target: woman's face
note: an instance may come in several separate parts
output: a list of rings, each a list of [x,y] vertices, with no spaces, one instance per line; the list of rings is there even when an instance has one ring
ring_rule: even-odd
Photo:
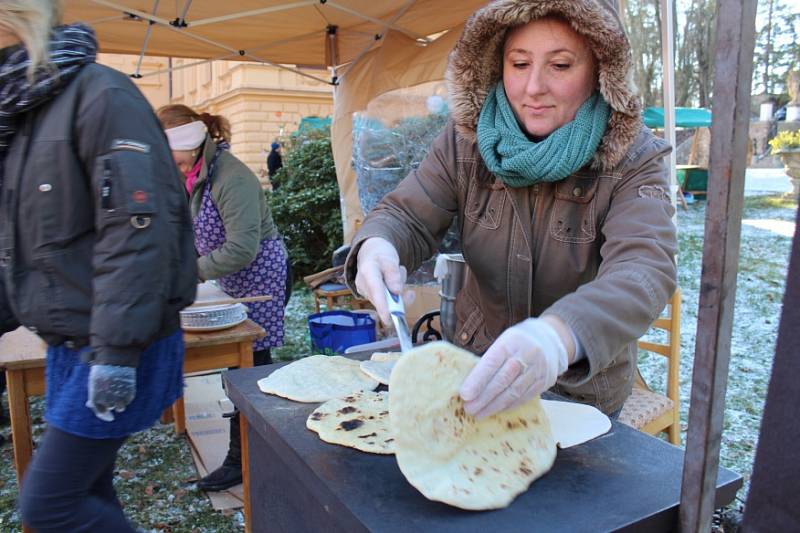
[[[172,152],[174,160],[180,171],[185,175],[189,173],[194,166],[197,159],[198,151],[196,150],[173,150]]]
[[[587,42],[566,23],[558,19],[547,18],[533,21],[510,32],[505,42],[503,58],[503,82],[506,94],[518,121],[527,133],[535,139],[542,139],[563,125],[573,120],[580,106],[593,92],[596,86],[595,63]]]

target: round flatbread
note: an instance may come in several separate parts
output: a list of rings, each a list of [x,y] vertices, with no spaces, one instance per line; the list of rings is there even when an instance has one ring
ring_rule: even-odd
[[[403,353],[397,352],[374,352],[369,360],[376,361],[395,361],[399,360]]]
[[[388,392],[361,391],[342,398],[327,401],[311,413],[306,423],[307,428],[317,433],[322,441],[357,449],[366,452],[378,454],[394,454],[394,440],[390,433],[388,414]]]
[[[341,398],[359,391],[375,389],[379,384],[360,370],[358,361],[339,356],[314,355],[296,361],[276,370],[257,383],[262,392],[279,396],[300,402],[322,402],[335,398]]]
[[[556,456],[556,447],[547,418],[538,398],[514,409],[479,420],[466,414],[459,393],[460,386],[479,358],[446,342],[434,342],[407,352],[397,363],[391,375],[389,406],[391,430],[395,440],[395,453],[400,469],[410,483],[429,499],[470,510],[486,510],[506,507],[535,480],[551,468]]]
[[[588,441],[608,432],[611,427],[610,418],[594,407],[578,403],[561,401],[541,400],[542,406],[549,420],[554,438],[560,449],[571,447]]]
[[[368,360],[360,362],[360,368],[365,374],[379,382],[381,384],[388,385],[392,370],[397,362],[390,360],[382,361]]]

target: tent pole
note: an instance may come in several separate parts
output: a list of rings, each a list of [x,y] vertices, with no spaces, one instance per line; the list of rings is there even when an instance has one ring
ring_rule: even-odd
[[[239,57],[240,53],[237,51],[198,61],[181,65],[142,74],[142,77],[154,76],[208,63],[213,61],[224,60],[235,57]],[[271,42],[252,48],[247,51],[250,53],[274,46],[291,42],[295,40],[318,35],[316,31],[303,35]],[[283,68],[279,64],[278,68]]]
[[[188,27],[194,27],[222,22],[270,13],[289,10],[302,7],[310,6],[316,4],[318,0],[303,0],[297,2],[268,7],[264,8],[217,17],[197,20],[190,23]]]
[[[330,84],[330,81],[309,74],[287,66],[271,62],[256,56],[244,50],[237,50],[226,45],[201,36],[190,33],[184,30],[173,27],[167,23],[164,25],[165,29],[176,32],[189,38],[203,42],[212,46],[218,47],[231,53],[242,57],[250,57],[255,61],[286,70],[322,83]]]
[[[187,27],[186,18],[187,14],[193,0],[186,0],[180,16],[170,23],[177,27]]]
[[[141,68],[143,60],[150,38],[152,34],[152,29],[155,22],[149,21],[147,27],[141,51],[138,58],[136,67],[135,72],[130,76],[136,79],[140,79],[142,77],[141,72]],[[157,12],[160,0],[155,0],[152,12],[154,16]]]
[[[323,4],[342,11],[354,16],[370,21],[387,29],[391,29],[402,33],[416,40],[426,42],[431,42],[426,36],[422,36],[401,27],[391,22],[386,22],[364,14],[339,4],[335,1],[327,0]]]
[[[355,65],[371,50],[372,50],[376,43],[383,39],[383,34],[376,34],[371,42],[348,64],[346,69],[344,73],[338,79],[338,83],[341,83],[353,67]]]
[[[338,82],[340,83],[351,69],[355,65],[374,47],[375,43],[380,41],[385,36],[382,34],[376,34],[371,42],[356,56],[354,60],[350,62],[344,74],[338,78]],[[388,22],[388,27],[391,27],[398,19],[404,15],[407,11],[417,0],[408,0],[401,8]]]
[[[304,72],[298,69],[275,63],[264,59],[242,50],[242,56],[250,58],[257,62],[269,65],[278,68],[292,72],[299,75],[328,85],[332,85],[331,81]]]
[[[661,24],[662,57],[663,71],[662,75],[664,119],[664,129],[665,139],[673,148],[668,157],[668,164],[670,191],[673,206],[677,207],[678,196],[681,192],[678,187],[676,171],[677,163],[676,150],[677,152],[675,125],[674,62],[674,44],[673,23],[674,17],[671,0],[660,0]],[[677,227],[677,216],[676,213],[672,218]]]
[[[714,507],[730,355],[744,194],[744,178],[749,137],[750,93],[755,35],[756,0],[718,0],[716,12],[715,74],[712,105],[713,112],[709,162],[709,174],[699,304],[691,397],[679,512],[680,530],[684,532],[709,531]]]
[[[90,0],[94,3],[117,10],[124,14],[134,15],[141,19],[164,25],[168,25],[169,21],[151,14],[106,0]]]
[[[338,27],[334,25],[329,25],[326,29],[327,38],[326,43],[326,59],[331,70],[331,84],[335,86],[338,82],[337,67],[339,63],[338,46]]]

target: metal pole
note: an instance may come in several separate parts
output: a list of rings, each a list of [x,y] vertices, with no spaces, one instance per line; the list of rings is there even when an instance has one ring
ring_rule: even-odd
[[[678,190],[676,170],[677,164],[676,152],[677,148],[675,126],[674,57],[674,45],[672,0],[660,0],[662,53],[663,74],[662,72],[664,121],[664,131],[665,139],[673,148],[668,157],[668,168],[670,180],[670,189],[673,206],[677,208]],[[677,211],[672,220],[677,224]]]
[[[152,33],[152,29],[155,22],[149,20],[148,23],[142,47],[137,63],[137,65],[134,73],[131,77],[136,79],[141,78],[141,67],[146,50]],[[153,15],[156,15],[158,8],[160,0],[155,0],[152,12]]]
[[[744,178],[749,135],[750,93],[755,30],[756,0],[720,0],[717,4],[717,25],[715,51],[715,75],[712,105],[713,114],[709,163],[709,179],[697,329],[687,440],[681,491],[680,528],[683,532],[709,532],[713,513],[730,353],[744,190]]]

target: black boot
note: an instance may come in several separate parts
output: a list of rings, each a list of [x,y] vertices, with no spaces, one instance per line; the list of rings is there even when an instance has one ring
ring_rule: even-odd
[[[238,411],[230,420],[230,430],[229,449],[223,464],[218,468],[197,482],[198,488],[205,491],[222,491],[230,488],[242,483],[241,446],[241,439],[239,419]]]

